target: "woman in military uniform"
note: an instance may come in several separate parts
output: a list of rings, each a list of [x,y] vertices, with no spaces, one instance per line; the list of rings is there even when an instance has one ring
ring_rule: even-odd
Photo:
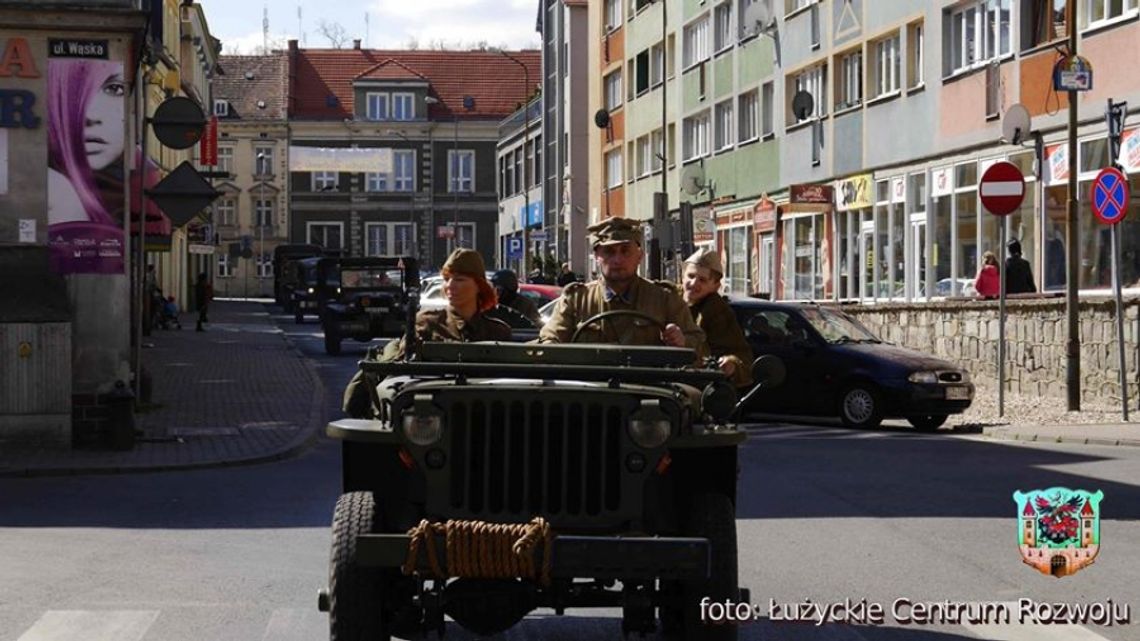
[[[498,304],[496,292],[486,278],[484,261],[479,253],[473,250],[460,248],[452,253],[441,270],[448,306],[442,309],[422,310],[416,315],[415,332],[418,341],[472,342],[481,341],[506,341],[511,339],[511,328],[502,321],[486,316],[486,312]],[[343,409],[351,418],[369,418],[372,412],[371,403],[363,372],[358,370],[345,391]],[[403,337],[386,345],[380,360],[391,361],[404,358],[406,351]]]
[[[743,387],[751,384],[752,378],[750,370],[753,354],[731,308],[719,292],[723,275],[723,269],[718,253],[712,250],[699,250],[686,259],[683,277],[683,296],[696,323],[705,332],[711,355],[718,358],[719,366],[736,386]]]

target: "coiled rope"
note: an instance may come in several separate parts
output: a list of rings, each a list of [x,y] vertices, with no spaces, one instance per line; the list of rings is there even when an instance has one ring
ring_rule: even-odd
[[[535,517],[527,524],[498,524],[479,521],[450,520],[444,523],[432,523],[425,519],[407,532],[410,539],[407,559],[401,569],[406,576],[412,574],[417,567],[418,555],[422,547],[426,552],[429,570],[437,578],[459,577],[466,578],[501,579],[521,577],[540,581],[542,585],[549,585],[553,534],[549,523],[541,517]],[[437,535],[444,535],[447,573],[440,566],[436,540]],[[540,544],[543,550],[540,568],[536,567],[534,551]]]

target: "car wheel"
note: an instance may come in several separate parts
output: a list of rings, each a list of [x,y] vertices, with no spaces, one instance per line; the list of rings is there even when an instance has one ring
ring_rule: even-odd
[[[341,338],[334,330],[326,329],[324,333],[325,350],[328,355],[339,355],[341,352]]]
[[[340,495],[335,508],[333,522],[333,539],[331,548],[329,590],[330,641],[386,641],[390,638],[383,605],[383,571],[377,568],[360,567],[355,561],[356,543],[360,536],[378,531],[379,516],[372,492],[352,492]]]
[[[934,415],[912,416],[907,418],[908,422],[917,430],[927,432],[933,432],[937,430],[946,422],[948,415],[942,414],[936,414]]]
[[[735,510],[733,503],[726,495],[710,493],[694,496],[683,530],[683,535],[708,539],[711,547],[709,578],[680,582],[678,588],[679,604],[660,608],[662,630],[666,638],[705,641],[734,641],[738,636],[737,626],[729,624],[715,624],[702,620],[700,603],[706,596],[711,601],[739,600],[737,544]]]
[[[880,395],[874,387],[866,383],[856,383],[846,388],[840,397],[839,408],[839,415],[844,425],[854,428],[863,429],[869,429],[877,427],[882,421],[882,409]]]

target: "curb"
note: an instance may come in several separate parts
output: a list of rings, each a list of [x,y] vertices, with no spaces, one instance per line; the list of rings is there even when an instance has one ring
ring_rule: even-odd
[[[1079,444],[1092,445],[1140,447],[1140,439],[1093,437],[1077,435],[1068,436],[1064,435],[1048,436],[1033,432],[1024,432],[1010,431],[1006,428],[998,430],[984,430],[983,434],[988,437],[999,440],[1009,440],[1027,442]]]

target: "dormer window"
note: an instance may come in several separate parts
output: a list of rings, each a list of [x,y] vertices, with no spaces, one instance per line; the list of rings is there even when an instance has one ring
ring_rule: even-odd
[[[394,93],[392,96],[392,120],[413,120],[415,117],[414,100],[414,94],[410,93]]]
[[[369,120],[387,120],[389,117],[389,94],[385,93],[370,93],[366,93],[366,118]]]
[[[229,102],[223,99],[215,99],[213,103],[213,115],[221,117],[227,117],[229,114]]]

